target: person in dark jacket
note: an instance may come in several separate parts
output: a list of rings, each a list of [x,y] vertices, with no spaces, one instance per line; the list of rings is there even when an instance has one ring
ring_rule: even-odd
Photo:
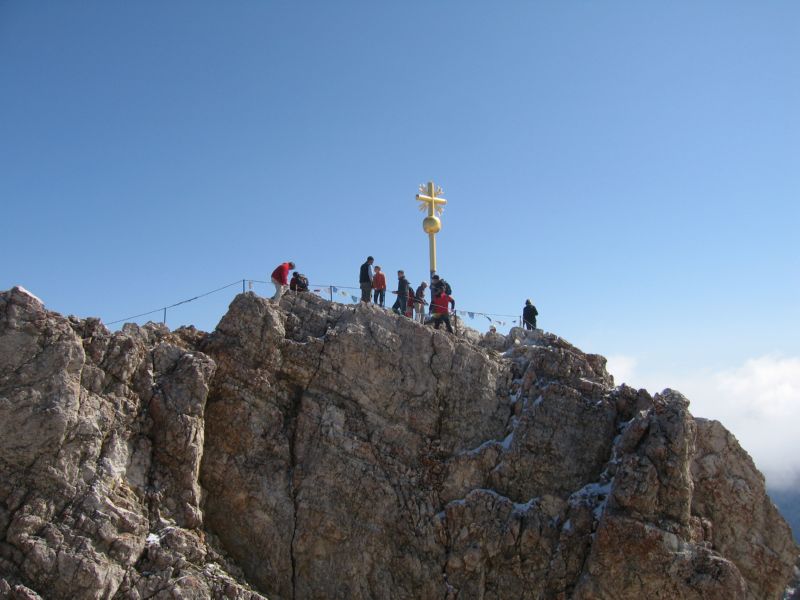
[[[398,290],[392,293],[397,294],[397,299],[391,308],[396,314],[405,315],[407,307],[408,294],[410,286],[408,281],[405,277],[403,270],[398,270]]]
[[[443,321],[445,324],[448,332],[453,333],[453,329],[450,322],[450,306],[454,311],[455,303],[453,298],[446,294],[444,290],[440,289],[438,294],[434,298],[431,305],[431,309],[433,316],[434,328],[439,330],[439,326]]]
[[[431,279],[431,298],[433,299],[439,292],[442,287],[442,281],[439,275],[433,275]]]
[[[530,299],[527,299],[523,311],[523,318],[524,326],[526,330],[531,330],[536,329],[536,319],[538,312],[536,308],[532,303]]]
[[[366,262],[361,265],[360,270],[359,281],[361,292],[361,301],[369,303],[372,289],[373,272],[372,265],[375,259],[371,256],[368,256]]]
[[[296,271],[293,274],[289,284],[289,289],[293,291],[300,292],[309,291],[308,279],[302,274]]]

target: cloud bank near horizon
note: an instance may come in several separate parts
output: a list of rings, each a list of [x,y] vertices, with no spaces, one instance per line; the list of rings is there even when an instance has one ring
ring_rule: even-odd
[[[694,416],[718,420],[733,433],[765,476],[769,487],[779,489],[796,486],[800,478],[800,436],[797,431],[800,420],[800,357],[790,357],[770,354],[746,360],[737,366],[716,371],[706,371],[682,374],[673,372],[668,378],[647,376],[640,373],[640,363],[635,357],[618,355],[608,357],[608,369],[614,375],[616,384],[627,383],[635,387],[644,387],[652,393],[661,391],[661,387],[648,385],[648,382],[670,380],[670,386],[684,394],[691,401],[690,410]]]

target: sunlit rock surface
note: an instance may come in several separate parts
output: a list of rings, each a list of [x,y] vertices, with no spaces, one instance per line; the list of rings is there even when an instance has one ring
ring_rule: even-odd
[[[732,435],[719,423],[692,418],[685,398],[670,389],[654,396],[623,386],[615,389],[601,356],[586,354],[554,335],[515,329],[508,335],[436,331],[371,305],[341,305],[307,294],[285,296],[278,306],[251,293],[238,295],[214,332],[129,325],[112,334],[96,319],[66,318],[48,311],[35,296],[17,288],[0,294],[0,598],[311,598],[474,599],[779,598],[792,577],[798,552],[789,529],[765,494],[763,478]]]

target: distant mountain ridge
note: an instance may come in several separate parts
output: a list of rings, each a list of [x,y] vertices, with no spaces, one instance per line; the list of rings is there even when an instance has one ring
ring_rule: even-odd
[[[341,305],[310,294],[289,294],[277,305],[250,292],[238,295],[214,332],[130,324],[112,334],[98,320],[60,316],[22,289],[0,292],[0,598],[289,598],[502,599],[778,598],[791,579],[798,551],[788,526],[765,493],[763,476],[721,423],[691,417],[686,399],[672,389],[656,395],[613,384],[602,356],[585,354],[556,335],[513,329],[508,336],[462,329],[452,336],[367,304]]]
[[[800,482],[793,488],[768,489],[769,495],[793,531],[795,541],[800,543]]]

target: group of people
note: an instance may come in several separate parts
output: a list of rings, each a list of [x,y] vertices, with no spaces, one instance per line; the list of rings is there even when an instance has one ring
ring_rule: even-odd
[[[429,305],[425,296],[428,285],[424,280],[415,290],[406,277],[403,270],[397,270],[398,279],[397,290],[393,292],[397,297],[391,309],[397,314],[403,315],[425,323],[425,307]],[[361,265],[359,275],[359,284],[361,291],[361,301],[367,303],[372,302],[384,308],[387,288],[386,278],[380,266],[374,265],[374,257],[368,256],[365,262]],[[454,310],[455,304],[449,284],[438,276],[434,274],[431,285],[431,298],[429,315],[434,326],[437,330],[443,322],[449,332],[453,332],[450,317],[451,310]]]
[[[275,293],[272,298],[276,302],[278,302],[287,288],[296,292],[308,291],[309,287],[308,279],[301,273],[294,271],[290,281],[288,275],[289,271],[295,268],[295,263],[290,260],[279,265],[274,270],[271,275],[271,281],[275,288]]]
[[[403,270],[397,270],[398,280],[397,291],[391,292],[398,296],[391,309],[397,314],[403,315],[425,323],[425,306],[429,305],[424,296],[429,285],[424,280],[415,290],[406,278]],[[429,315],[434,328],[438,329],[443,322],[448,332],[454,333],[449,316],[455,309],[455,302],[450,285],[438,275],[433,275],[431,283],[431,298]],[[387,288],[386,278],[380,266],[374,265],[374,257],[368,256],[366,261],[360,266],[359,283],[361,291],[361,301],[368,303],[372,302],[384,308]],[[295,263],[290,260],[281,264],[272,272],[271,279],[276,291],[272,298],[277,303],[287,287],[296,292],[308,291],[308,278],[295,270],[290,282],[288,276],[289,271],[295,269]],[[526,330],[536,329],[536,319],[538,312],[529,298],[523,310],[523,323]]]

